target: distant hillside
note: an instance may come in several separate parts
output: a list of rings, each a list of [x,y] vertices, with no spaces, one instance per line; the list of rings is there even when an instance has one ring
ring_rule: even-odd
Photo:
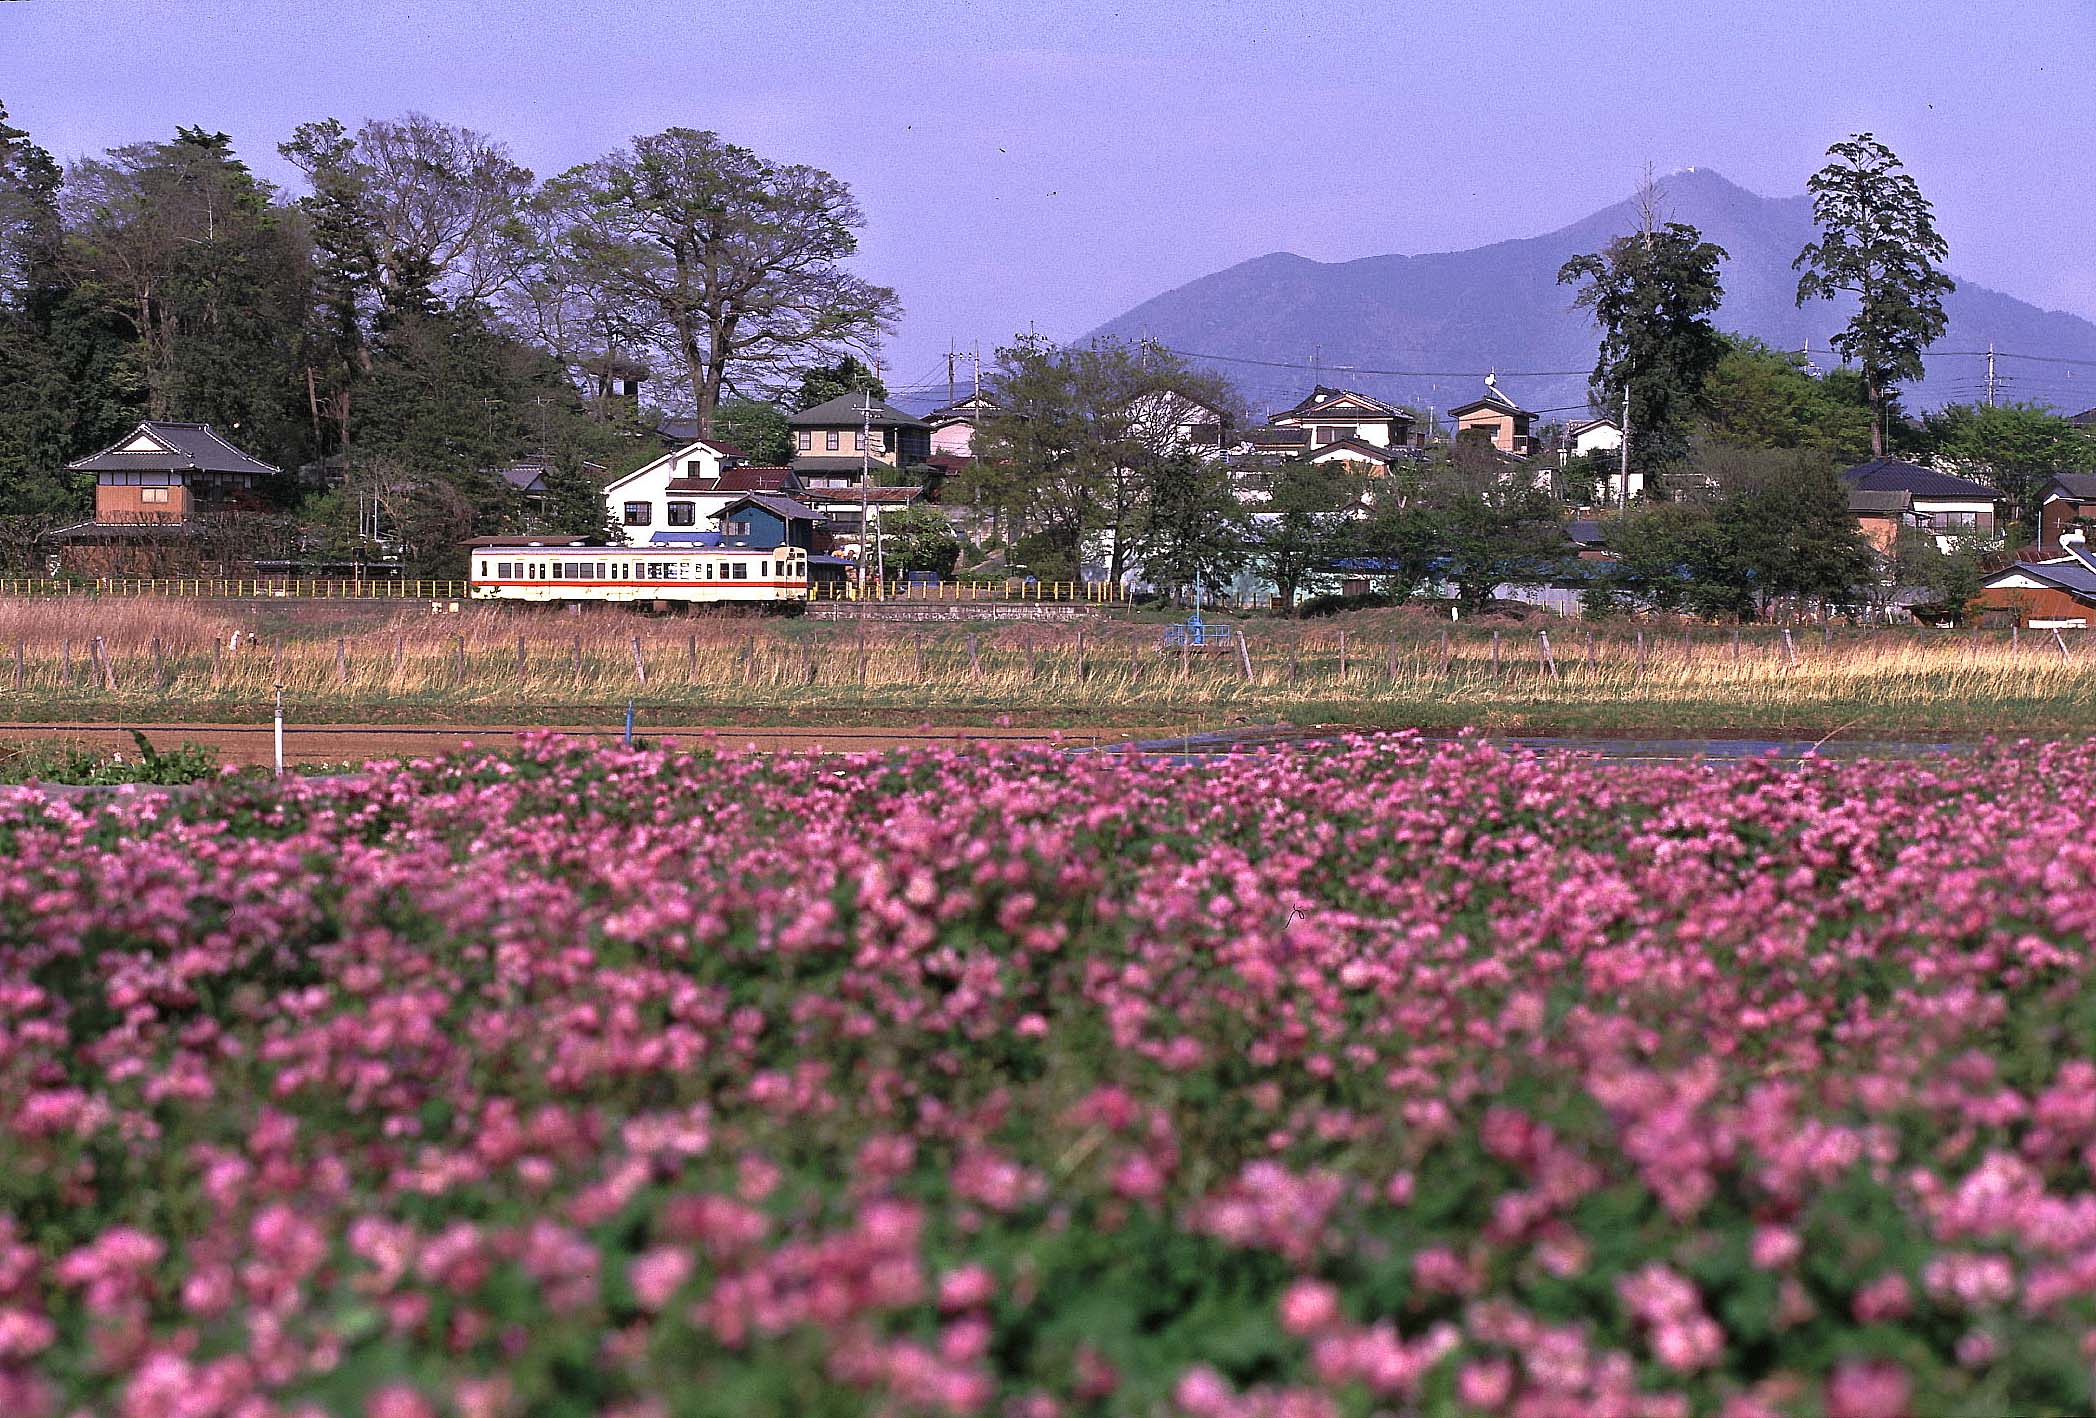
[[[1403,401],[1445,408],[1479,393],[1478,377],[1393,377],[1335,372],[1334,365],[1408,371],[1503,371],[1500,384],[1528,407],[1558,418],[1581,417],[1598,339],[1586,314],[1571,308],[1573,289],[1555,283],[1562,262],[1635,228],[1633,205],[1627,200],[1546,235],[1447,253],[1381,256],[1328,264],[1281,252],[1255,258],[1159,295],[1100,327],[1094,334],[1151,339],[1187,352],[1290,364],[1321,360],[1328,382]],[[1846,320],[1847,309],[1824,302],[1796,309],[1793,258],[1814,233],[1808,197],[1767,198],[1749,192],[1708,169],[1689,169],[1660,181],[1666,218],[1692,224],[1729,252],[1719,326],[1795,350],[1810,342],[1815,364],[1830,365],[1827,338]],[[1940,351],[2004,351],[2096,361],[2096,323],[2033,305],[1961,279],[1947,306],[1951,322]],[[2004,397],[2031,397],[2073,411],[2096,404],[2096,369],[2003,360]],[[1928,381],[1905,392],[1909,407],[1926,408],[1975,397],[1985,360],[1944,354],[1931,356]],[[1257,410],[1285,407],[1309,388],[1312,373],[1222,361],[1212,367],[1232,379]],[[1577,371],[1544,377],[1521,371]]]

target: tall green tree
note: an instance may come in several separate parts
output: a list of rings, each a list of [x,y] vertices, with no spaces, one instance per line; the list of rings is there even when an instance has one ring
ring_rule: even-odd
[[[1761,611],[1779,602],[1809,601],[1822,605],[1853,605],[1877,574],[1877,558],[1849,510],[1846,492],[1827,456],[1805,451],[1754,451],[1716,448],[1702,450],[1695,471],[1719,489],[1715,515],[1732,567]]]
[[[1341,462],[1324,463],[1288,462],[1272,469],[1270,499],[1256,518],[1252,547],[1254,564],[1276,588],[1276,601],[1283,614],[1293,615],[1299,593],[1307,579],[1349,550],[1351,527],[1360,515],[1361,481]]]
[[[1802,354],[1775,350],[1756,338],[1727,335],[1727,350],[1705,382],[1701,431],[1706,437],[1735,447],[1755,449],[1807,449],[1823,452],[1846,466],[1870,456],[1871,412],[1857,381],[1815,377],[1806,371]],[[1853,398],[1847,384],[1856,386]]]
[[[1063,577],[1074,575],[1089,553],[1105,557],[1108,577],[1118,582],[1141,557],[1146,511],[1166,462],[1185,449],[1174,414],[1197,402],[1227,406],[1228,395],[1220,380],[1189,369],[1168,351],[1107,340],[1071,349],[1030,334],[1001,349],[989,384],[1000,408],[977,427],[971,468],[959,495],[976,501],[1029,543],[1036,567]]]
[[[889,391],[873,369],[853,354],[845,353],[832,361],[811,365],[796,371],[794,386],[788,400],[794,412],[810,408],[845,394],[869,393],[877,400],[886,401]]]
[[[308,405],[318,452],[338,455],[346,467],[355,388],[372,367],[369,343],[380,299],[381,273],[378,226],[372,213],[365,172],[355,156],[355,143],[338,120],[328,119],[303,125],[278,150],[307,176],[312,191],[298,202],[307,219],[312,245],[312,278],[308,325],[300,348]]]
[[[701,435],[710,434],[725,389],[762,386],[813,355],[832,354],[870,342],[900,314],[895,294],[848,271],[865,215],[845,183],[811,166],[775,163],[710,133],[671,127],[563,175],[552,184],[555,198],[588,212],[588,220],[567,232],[568,242],[607,272],[638,328],[647,330],[684,374]]]
[[[732,399],[723,403],[716,412],[715,431],[719,438],[740,450],[756,464],[774,466],[789,463],[794,452],[791,430],[785,415],[772,403],[747,399]]]
[[[299,335],[305,326],[309,279],[305,226],[296,213],[277,204],[273,187],[252,174],[223,134],[185,127],[169,142],[131,144],[77,165],[66,180],[67,251],[80,282],[95,285],[131,329],[144,372],[150,416],[208,421],[270,461],[293,466],[309,448],[297,375]]]
[[[1537,483],[1530,468],[1510,463],[1491,449],[1463,441],[1429,473],[1423,490],[1437,548],[1437,570],[1454,586],[1459,603],[1470,610],[1485,607],[1500,584],[1533,585],[1546,583],[1564,574],[1573,556],[1564,530],[1562,505]]]
[[[2096,439],[2050,410],[2026,402],[1998,405],[1952,404],[1923,417],[1916,451],[1963,474],[1989,482],[2016,501],[2025,520],[2034,524],[2038,496],[2047,480],[2057,473],[2096,470]]]
[[[1247,514],[1233,487],[1230,472],[1221,463],[1186,450],[1169,454],[1157,463],[1138,534],[1145,579],[1176,600],[1198,591],[1211,596],[1227,588],[1247,560],[1251,536]]]
[[[1808,181],[1821,238],[1804,246],[1792,267],[1802,270],[1795,303],[1846,296],[1856,300],[1856,311],[1832,342],[1837,352],[1860,365],[1872,414],[1872,454],[1880,457],[1886,450],[1886,404],[1892,386],[1924,377],[1923,351],[1948,327],[1942,301],[1956,286],[1939,268],[1949,249],[1935,227],[1933,210],[1895,154],[1867,132],[1829,147],[1830,162]]]
[[[1656,202],[1647,188],[1639,231],[1614,239],[1602,251],[1575,256],[1558,270],[1558,283],[1582,285],[1575,304],[1590,311],[1603,335],[1589,388],[1594,409],[1619,420],[1628,394],[1630,466],[1648,478],[1685,457],[1692,420],[1701,410],[1707,380],[1727,348],[1710,318],[1723,300],[1719,267],[1728,254],[1689,224],[1658,221]]]

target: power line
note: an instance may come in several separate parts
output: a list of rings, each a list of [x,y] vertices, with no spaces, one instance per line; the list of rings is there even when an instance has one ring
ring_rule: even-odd
[[[1460,378],[1481,377],[1487,373],[1496,373],[1506,377],[1533,378],[1587,376],[1591,369],[1548,371],[1522,370],[1476,370],[1450,371],[1382,369],[1320,362],[1308,364],[1193,352],[1166,346],[1158,347],[1185,359],[1242,364],[1268,368],[1298,370],[1320,374],[1328,372],[1416,378]]]

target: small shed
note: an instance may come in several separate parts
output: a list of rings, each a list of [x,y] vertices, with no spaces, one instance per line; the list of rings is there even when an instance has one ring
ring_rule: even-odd
[[[818,517],[815,511],[797,500],[777,494],[758,493],[745,495],[727,504],[715,515],[725,545],[762,547],[791,546],[806,551],[814,551],[814,532]]]

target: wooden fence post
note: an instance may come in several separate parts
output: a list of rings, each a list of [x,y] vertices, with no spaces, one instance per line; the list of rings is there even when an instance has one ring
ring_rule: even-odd
[[[1498,630],[1494,630],[1491,635],[1491,653],[1492,673],[1495,679],[1501,676],[1502,670],[1501,647],[1501,634]]]
[[[1027,674],[1029,683],[1038,682],[1037,644],[1030,634],[1026,643],[1026,654]]]
[[[346,684],[350,681],[350,662],[346,642],[346,638],[338,637],[336,663],[338,678],[341,683]]]
[[[2053,637],[2063,661],[2071,658],[2059,628],[2055,626],[2052,631]]]
[[[404,659],[404,633],[396,629],[393,646],[392,659],[392,668],[397,672],[402,666]]]
[[[1292,639],[1289,646],[1287,674],[1287,682],[1292,688],[1298,683],[1300,672],[1300,642]]]
[[[1442,677],[1447,678],[1451,671],[1451,650],[1449,632],[1444,629],[1439,632],[1440,665]]]
[[[1345,682],[1348,676],[1348,645],[1347,632],[1342,628],[1338,633],[1338,672],[1341,683]]]
[[[1637,676],[1642,678],[1646,663],[1646,649],[1644,632],[1640,629],[1636,632],[1634,665]]]
[[[520,680],[526,675],[528,662],[525,638],[522,634],[518,634],[515,641],[516,663],[516,672]]]
[[[2020,652],[2020,627],[2012,624],[2011,631],[2012,629],[2011,647],[2012,653]]]
[[[867,636],[862,623],[857,632],[857,677],[859,688],[863,694],[868,682],[869,658]]]
[[[106,693],[115,690],[115,683],[112,658],[108,651],[104,637],[95,636],[92,643],[95,660],[99,667],[102,686]]]
[[[1543,670],[1554,680],[1561,679],[1551,648],[1547,631],[1543,631],[1539,633],[1540,643],[1540,655]]]
[[[697,676],[696,633],[689,633],[687,643],[687,680],[695,680]]]
[[[1739,665],[1741,658],[1741,632],[1736,624],[1732,631],[1731,642],[1732,661],[1735,668]]]
[[[647,668],[641,646],[640,638],[636,635],[631,638],[630,645],[638,683],[644,687],[647,682]]]
[[[580,679],[584,672],[584,660],[582,640],[580,636],[576,636],[572,643],[572,665],[575,676]]]
[[[914,682],[921,687],[925,683],[926,673],[926,656],[924,639],[921,633],[913,637]]]
[[[75,683],[74,664],[70,639],[62,641],[63,673],[65,682],[68,687],[72,687]]]
[[[466,661],[464,639],[463,635],[454,635],[454,650],[453,661],[455,686],[463,687],[466,681]]]
[[[167,693],[168,685],[164,657],[162,639],[158,635],[151,637],[150,648],[156,692],[163,694]]]
[[[1590,677],[1596,672],[1596,657],[1594,640],[1591,630],[1583,631],[1584,639],[1586,672]]]
[[[1253,679],[1253,669],[1248,647],[1248,643],[1241,627],[1236,630],[1236,638],[1245,681],[1249,684]]]
[[[1789,667],[1795,668],[1798,664],[1792,633],[1789,627],[1785,626],[1782,631],[1783,643],[1786,657]]]
[[[967,637],[967,647],[971,678],[980,679],[981,673],[980,652],[978,638],[976,632],[970,632]]]

